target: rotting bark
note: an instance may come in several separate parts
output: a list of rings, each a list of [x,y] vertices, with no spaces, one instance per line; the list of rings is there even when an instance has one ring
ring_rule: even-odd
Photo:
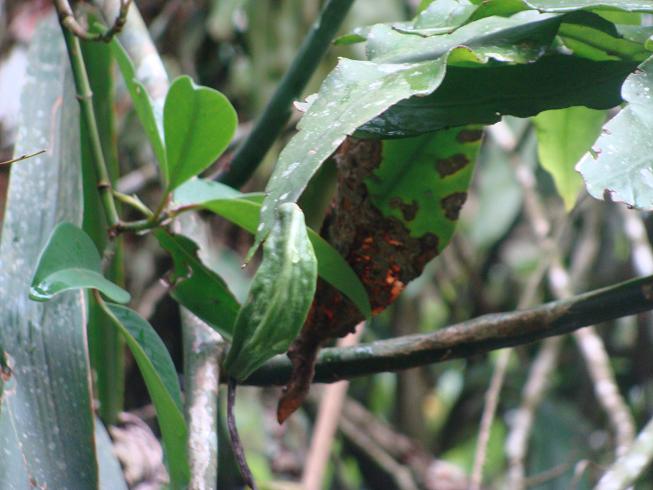
[[[325,224],[323,235],[347,261],[361,280],[367,291],[373,313],[378,314],[395,300],[408,282],[419,276],[428,262],[438,254],[438,236],[429,233],[419,238],[412,237],[408,229],[397,219],[384,216],[373,204],[369,196],[365,180],[371,178],[382,161],[382,142],[375,140],[357,140],[349,137],[336,152],[335,158],[338,168],[338,189],[332,211]],[[300,334],[290,347],[288,354],[293,367],[291,378],[279,403],[277,417],[281,423],[301,405],[307,394],[314,375],[314,367],[320,346],[327,340],[343,336],[353,331],[355,325],[364,319],[354,304],[339,291],[322,280],[318,280],[315,298],[306,322]],[[464,193],[458,193],[453,201],[447,203],[448,215],[452,220],[457,219],[458,213],[464,202]]]

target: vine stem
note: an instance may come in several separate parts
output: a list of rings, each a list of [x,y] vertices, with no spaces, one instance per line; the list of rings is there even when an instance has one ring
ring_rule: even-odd
[[[354,0],[329,0],[312,26],[293,61],[251,133],[236,153],[227,171],[218,177],[218,180],[233,187],[240,187],[250,178],[290,118],[292,102],[299,97],[330,45],[332,40],[342,23]]]
[[[79,39],[62,24],[62,31],[65,39],[82,116],[87,126],[91,153],[97,177],[97,185],[109,227],[114,228],[121,222],[119,217],[113,195],[111,182],[103,152],[92,101],[93,96],[82,54]]]
[[[488,314],[426,334],[408,335],[359,345],[355,347],[324,348],[318,356],[314,381],[328,383],[383,372],[396,371],[461,358],[465,358],[506,347],[529,344],[542,339],[570,333],[583,327],[639,313],[653,309],[653,276],[646,276],[569,298],[548,303],[529,309],[503,313]],[[286,384],[292,367],[286,356],[276,356],[245,380],[243,384],[264,386]]]
[[[247,463],[242,443],[239,436],[236,424],[234,410],[237,384],[235,379],[229,377],[228,386],[227,411],[227,424],[231,443],[234,455],[245,484],[253,490],[257,490],[251,471]]]

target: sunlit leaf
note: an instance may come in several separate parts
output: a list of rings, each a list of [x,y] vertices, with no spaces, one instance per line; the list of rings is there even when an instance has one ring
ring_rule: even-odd
[[[167,161],[167,179],[169,188],[173,189],[208,167],[227,147],[235,132],[237,124],[237,116],[233,107],[226,97],[214,89],[195,85],[189,76],[181,76],[173,82],[166,97],[164,108],[164,126]]]
[[[185,488],[189,478],[189,472],[186,445],[187,430],[183,412],[180,389],[174,364],[166,347],[151,325],[131,309],[116,304],[106,304],[106,310],[123,337],[133,356],[142,375],[156,411],[170,473],[172,488],[181,490]]]
[[[623,202],[632,206],[645,209],[653,209],[653,140],[651,136],[653,132],[653,57],[641,65],[637,71],[629,76],[623,86],[622,97],[629,103],[622,111],[605,125],[601,135],[592,147],[591,153],[586,155],[577,166],[585,181],[589,193],[599,199],[609,196],[613,200]]]
[[[304,324],[315,291],[317,275],[317,262],[311,245],[307,235],[302,212],[296,204],[284,204],[279,211],[279,217],[265,243],[263,260],[253,280],[248,297],[239,314],[234,329],[234,339],[225,363],[225,368],[229,375],[239,380],[244,379],[267,360],[277,354],[285,352]]]
[[[130,299],[129,293],[103,277],[101,270],[101,259],[94,244],[88,235],[79,228],[70,223],[60,223],[53,231],[39,258],[30,289],[30,298],[39,301],[45,301],[62,292],[74,289],[97,289],[116,302],[127,303]]]
[[[533,119],[537,133],[539,162],[553,177],[557,189],[565,204],[567,211],[572,208],[583,185],[582,178],[575,169],[575,165],[588,150],[600,134],[601,127],[606,118],[606,111],[599,111],[581,107],[573,107],[559,110],[542,112]]]
[[[653,12],[653,6],[649,0],[523,0],[526,4],[533,8],[549,12],[564,12],[587,8],[608,8],[618,10],[630,11]]]

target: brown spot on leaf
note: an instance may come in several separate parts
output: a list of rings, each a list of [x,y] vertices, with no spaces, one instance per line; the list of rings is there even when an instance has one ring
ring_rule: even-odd
[[[463,153],[459,153],[451,156],[447,158],[436,160],[436,169],[439,175],[443,178],[447,176],[455,173],[469,164],[469,160]]]
[[[456,138],[459,142],[464,143],[469,143],[479,141],[483,135],[483,131],[479,129],[469,130],[471,129],[464,129],[459,132]]]
[[[397,197],[393,197],[389,203],[390,207],[396,209],[398,208],[401,212],[405,221],[411,221],[415,219],[417,212],[419,208],[418,204],[414,199],[410,204],[404,203],[401,199]]]
[[[441,200],[441,204],[444,210],[445,216],[450,220],[454,221],[458,219],[460,211],[467,198],[467,192],[455,192],[445,197]]]

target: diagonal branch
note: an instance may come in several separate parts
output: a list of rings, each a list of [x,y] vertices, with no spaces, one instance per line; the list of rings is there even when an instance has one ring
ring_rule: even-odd
[[[329,348],[321,350],[316,367],[315,382],[332,382],[381,372],[394,371],[431,364],[457,358],[464,358],[506,347],[526,344],[542,339],[572,332],[580,328],[653,309],[653,276],[646,276],[566,299],[548,303],[527,310],[486,315],[445,328],[429,334],[410,335],[346,348]],[[290,363],[285,356],[276,356],[247,379],[245,384],[256,385],[282,385],[287,382],[290,372]]]

